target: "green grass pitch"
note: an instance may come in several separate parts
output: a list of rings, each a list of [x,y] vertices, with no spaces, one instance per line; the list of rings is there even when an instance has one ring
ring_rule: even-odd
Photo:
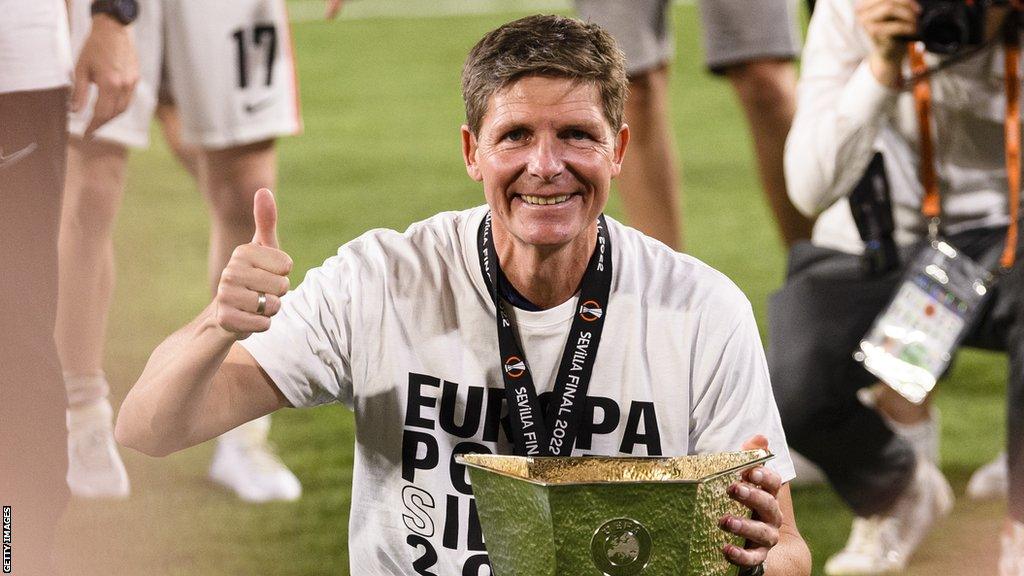
[[[332,23],[305,21],[293,25],[299,64],[306,134],[280,142],[279,229],[282,245],[296,260],[293,285],[344,242],[372,227],[398,228],[442,210],[458,209],[482,203],[481,188],[467,177],[461,162],[458,130],[463,118],[459,88],[459,68],[468,49],[484,32],[524,12],[426,18],[350,18]],[[333,406],[306,411],[288,410],[275,415],[272,439],[305,486],[302,499],[294,504],[244,505],[205,481],[212,446],[205,445],[159,460],[124,451],[133,486],[132,498],[121,503],[73,501],[60,531],[61,570],[68,575],[301,575],[348,574],[347,536],[354,420],[343,407]],[[732,277],[752,300],[764,333],[766,298],[782,281],[785,258],[759,190],[745,124],[728,85],[702,71],[696,8],[684,5],[674,8],[679,51],[672,78],[672,108],[683,170],[687,250]],[[119,403],[156,345],[209,302],[205,275],[207,214],[195,187],[154,132],[153,149],[133,155],[126,197],[117,232],[118,278],[106,365]],[[943,467],[960,495],[972,470],[995,455],[1003,441],[1005,361],[1001,355],[969,352],[960,356],[952,378],[940,385],[943,434]],[[968,503],[961,497],[954,512],[925,544],[909,574],[995,574],[996,532],[1006,505]],[[814,552],[816,575],[826,558],[844,543],[851,516],[826,487],[795,490],[798,524]],[[620,205],[614,197],[608,212],[621,217]]]

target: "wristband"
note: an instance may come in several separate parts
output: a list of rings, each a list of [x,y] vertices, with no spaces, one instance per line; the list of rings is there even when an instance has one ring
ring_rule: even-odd
[[[97,14],[105,14],[111,16],[123,25],[131,24],[138,17],[139,11],[137,0],[94,0],[91,5],[90,11],[93,16]]]
[[[737,576],[764,576],[765,573],[764,564],[760,564],[755,567],[746,567],[738,571]]]

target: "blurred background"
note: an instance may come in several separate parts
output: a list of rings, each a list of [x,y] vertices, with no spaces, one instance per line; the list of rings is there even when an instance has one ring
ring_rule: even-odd
[[[346,3],[338,21],[324,22],[322,0],[289,0],[297,56],[305,134],[280,140],[279,231],[282,247],[295,258],[292,286],[345,242],[373,227],[399,228],[443,210],[457,210],[484,203],[481,188],[466,176],[460,154],[459,125],[464,121],[458,77],[467,51],[484,33],[513,18],[536,12],[569,12],[569,3],[550,0],[365,0]],[[281,456],[303,483],[303,497],[297,502],[249,506],[205,479],[212,445],[204,445],[162,460],[123,451],[133,486],[131,497],[123,502],[73,500],[60,530],[59,563],[65,575],[296,575],[349,574],[347,541],[354,421],[345,407],[278,412],[271,436]],[[730,276],[752,301],[764,334],[767,297],[782,283],[786,258],[757,181],[749,133],[728,84],[707,74],[703,68],[696,6],[679,2],[673,8],[678,46],[672,76],[672,113],[681,157],[687,251]],[[116,408],[142,369],[153,347],[206,306],[207,214],[200,194],[156,133],[150,150],[131,155],[128,188],[117,231],[118,275],[106,364]],[[940,384],[936,402],[942,411],[942,467],[960,497],[955,511],[931,534],[907,575],[994,573],[1003,503],[969,503],[961,496],[970,472],[996,455],[1004,440],[1005,357],[968,351],[959,356],[950,379]],[[797,521],[815,556],[815,570],[845,542],[851,516],[826,486],[795,489]],[[621,219],[620,203],[613,197],[608,213]]]

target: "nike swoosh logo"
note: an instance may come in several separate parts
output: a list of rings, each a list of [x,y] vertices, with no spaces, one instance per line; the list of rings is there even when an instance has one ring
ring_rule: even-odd
[[[275,98],[274,97],[270,97],[253,103],[246,104],[244,107],[245,111],[250,114],[257,112],[268,107],[274,102]]]
[[[33,142],[28,145],[8,155],[4,155],[1,147],[0,150],[0,171],[9,168],[35,151],[38,147],[37,143]]]

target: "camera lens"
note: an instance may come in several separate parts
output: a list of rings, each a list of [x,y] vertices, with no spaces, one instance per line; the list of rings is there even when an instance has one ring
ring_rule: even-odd
[[[941,54],[953,54],[970,41],[970,31],[967,12],[963,3],[959,2],[936,2],[925,4],[919,20],[919,35],[929,52]]]

